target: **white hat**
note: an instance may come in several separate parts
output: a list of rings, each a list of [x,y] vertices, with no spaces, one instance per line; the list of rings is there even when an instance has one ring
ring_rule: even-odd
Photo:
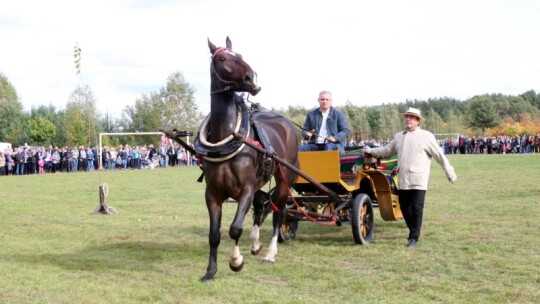
[[[409,115],[414,116],[418,118],[421,123],[424,119],[421,114],[419,109],[410,107],[409,108],[406,112],[401,114],[404,118],[405,115]]]

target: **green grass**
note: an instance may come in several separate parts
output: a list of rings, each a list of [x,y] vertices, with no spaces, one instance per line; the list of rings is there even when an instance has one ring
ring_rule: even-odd
[[[227,231],[232,220],[236,204],[226,203],[218,261],[219,270],[214,281],[206,285],[198,280],[205,272],[208,259],[208,217],[204,200],[204,185],[195,181],[201,172],[196,168],[175,168],[160,170],[67,174],[0,178],[1,191],[0,222],[0,303],[348,303],[540,303],[540,155],[458,155],[449,157],[458,174],[458,183],[454,186],[445,180],[443,172],[434,161],[427,198],[422,236],[417,249],[405,248],[407,229],[404,222],[384,222],[377,215],[374,239],[368,246],[355,246],[350,227],[321,226],[306,222],[300,222],[297,239],[280,245],[276,264],[261,264],[261,258],[249,255],[250,214],[246,219],[241,249],[245,259],[244,269],[237,274],[229,270],[227,259],[230,242]],[[107,204],[118,209],[119,215],[90,215],[98,204],[99,179],[109,185]],[[264,223],[261,238],[266,250],[270,239],[270,219]]]

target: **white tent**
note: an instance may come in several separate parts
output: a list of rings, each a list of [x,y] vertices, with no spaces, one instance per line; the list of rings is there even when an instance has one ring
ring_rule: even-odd
[[[7,149],[12,149],[12,144],[10,143],[4,142],[0,142],[0,152],[5,153]]]

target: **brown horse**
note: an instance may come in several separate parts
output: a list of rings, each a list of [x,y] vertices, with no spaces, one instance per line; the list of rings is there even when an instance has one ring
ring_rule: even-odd
[[[200,127],[195,144],[196,151],[203,156],[203,169],[206,185],[205,197],[210,219],[209,244],[210,248],[207,272],[200,280],[205,281],[212,280],[217,272],[217,252],[221,237],[222,203],[230,197],[237,201],[237,210],[229,231],[232,242],[229,258],[229,266],[234,271],[241,271],[244,262],[239,247],[239,241],[243,231],[243,221],[253,202],[254,210],[254,221],[250,239],[250,247],[252,254],[257,255],[261,252],[262,247],[259,241],[259,229],[264,217],[264,204],[265,194],[260,190],[273,176],[276,186],[271,199],[279,210],[283,210],[288,194],[287,185],[291,185],[295,177],[294,173],[284,168],[280,173],[277,164],[273,163],[270,158],[241,143],[233,137],[232,133],[239,133],[258,141],[266,142],[261,137],[267,138],[265,148],[293,165],[297,165],[297,154],[298,140],[293,126],[287,119],[275,113],[255,111],[246,115],[249,111],[245,105],[243,99],[235,92],[246,92],[255,96],[261,89],[256,82],[256,75],[240,54],[232,51],[232,43],[227,36],[225,48],[218,48],[208,40],[208,44],[211,54],[211,111]],[[263,262],[274,262],[277,251],[278,234],[281,223],[281,212],[274,212],[272,241]],[[253,122],[262,127],[263,131],[255,132]]]

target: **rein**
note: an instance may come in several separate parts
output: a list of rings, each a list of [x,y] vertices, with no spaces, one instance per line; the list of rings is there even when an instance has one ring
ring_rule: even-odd
[[[299,205],[290,189],[290,186],[288,185],[284,176],[282,166],[280,162],[278,165],[281,177],[287,188],[289,195],[299,211],[301,212],[303,216],[304,216],[312,222],[319,225],[328,226],[336,224],[338,218],[337,214],[333,211],[331,221],[327,222],[325,222],[319,221],[312,217],[307,214],[303,208]],[[275,206],[272,201],[272,208],[274,212],[278,211],[276,206]]]
[[[302,131],[305,131],[310,132],[314,135],[322,138],[320,135],[312,130],[308,130],[296,123],[290,119],[280,114],[266,108],[257,103],[255,103],[249,100],[249,97],[246,101],[252,104],[252,108],[255,107],[271,112],[280,116],[284,118],[297,127]]]

